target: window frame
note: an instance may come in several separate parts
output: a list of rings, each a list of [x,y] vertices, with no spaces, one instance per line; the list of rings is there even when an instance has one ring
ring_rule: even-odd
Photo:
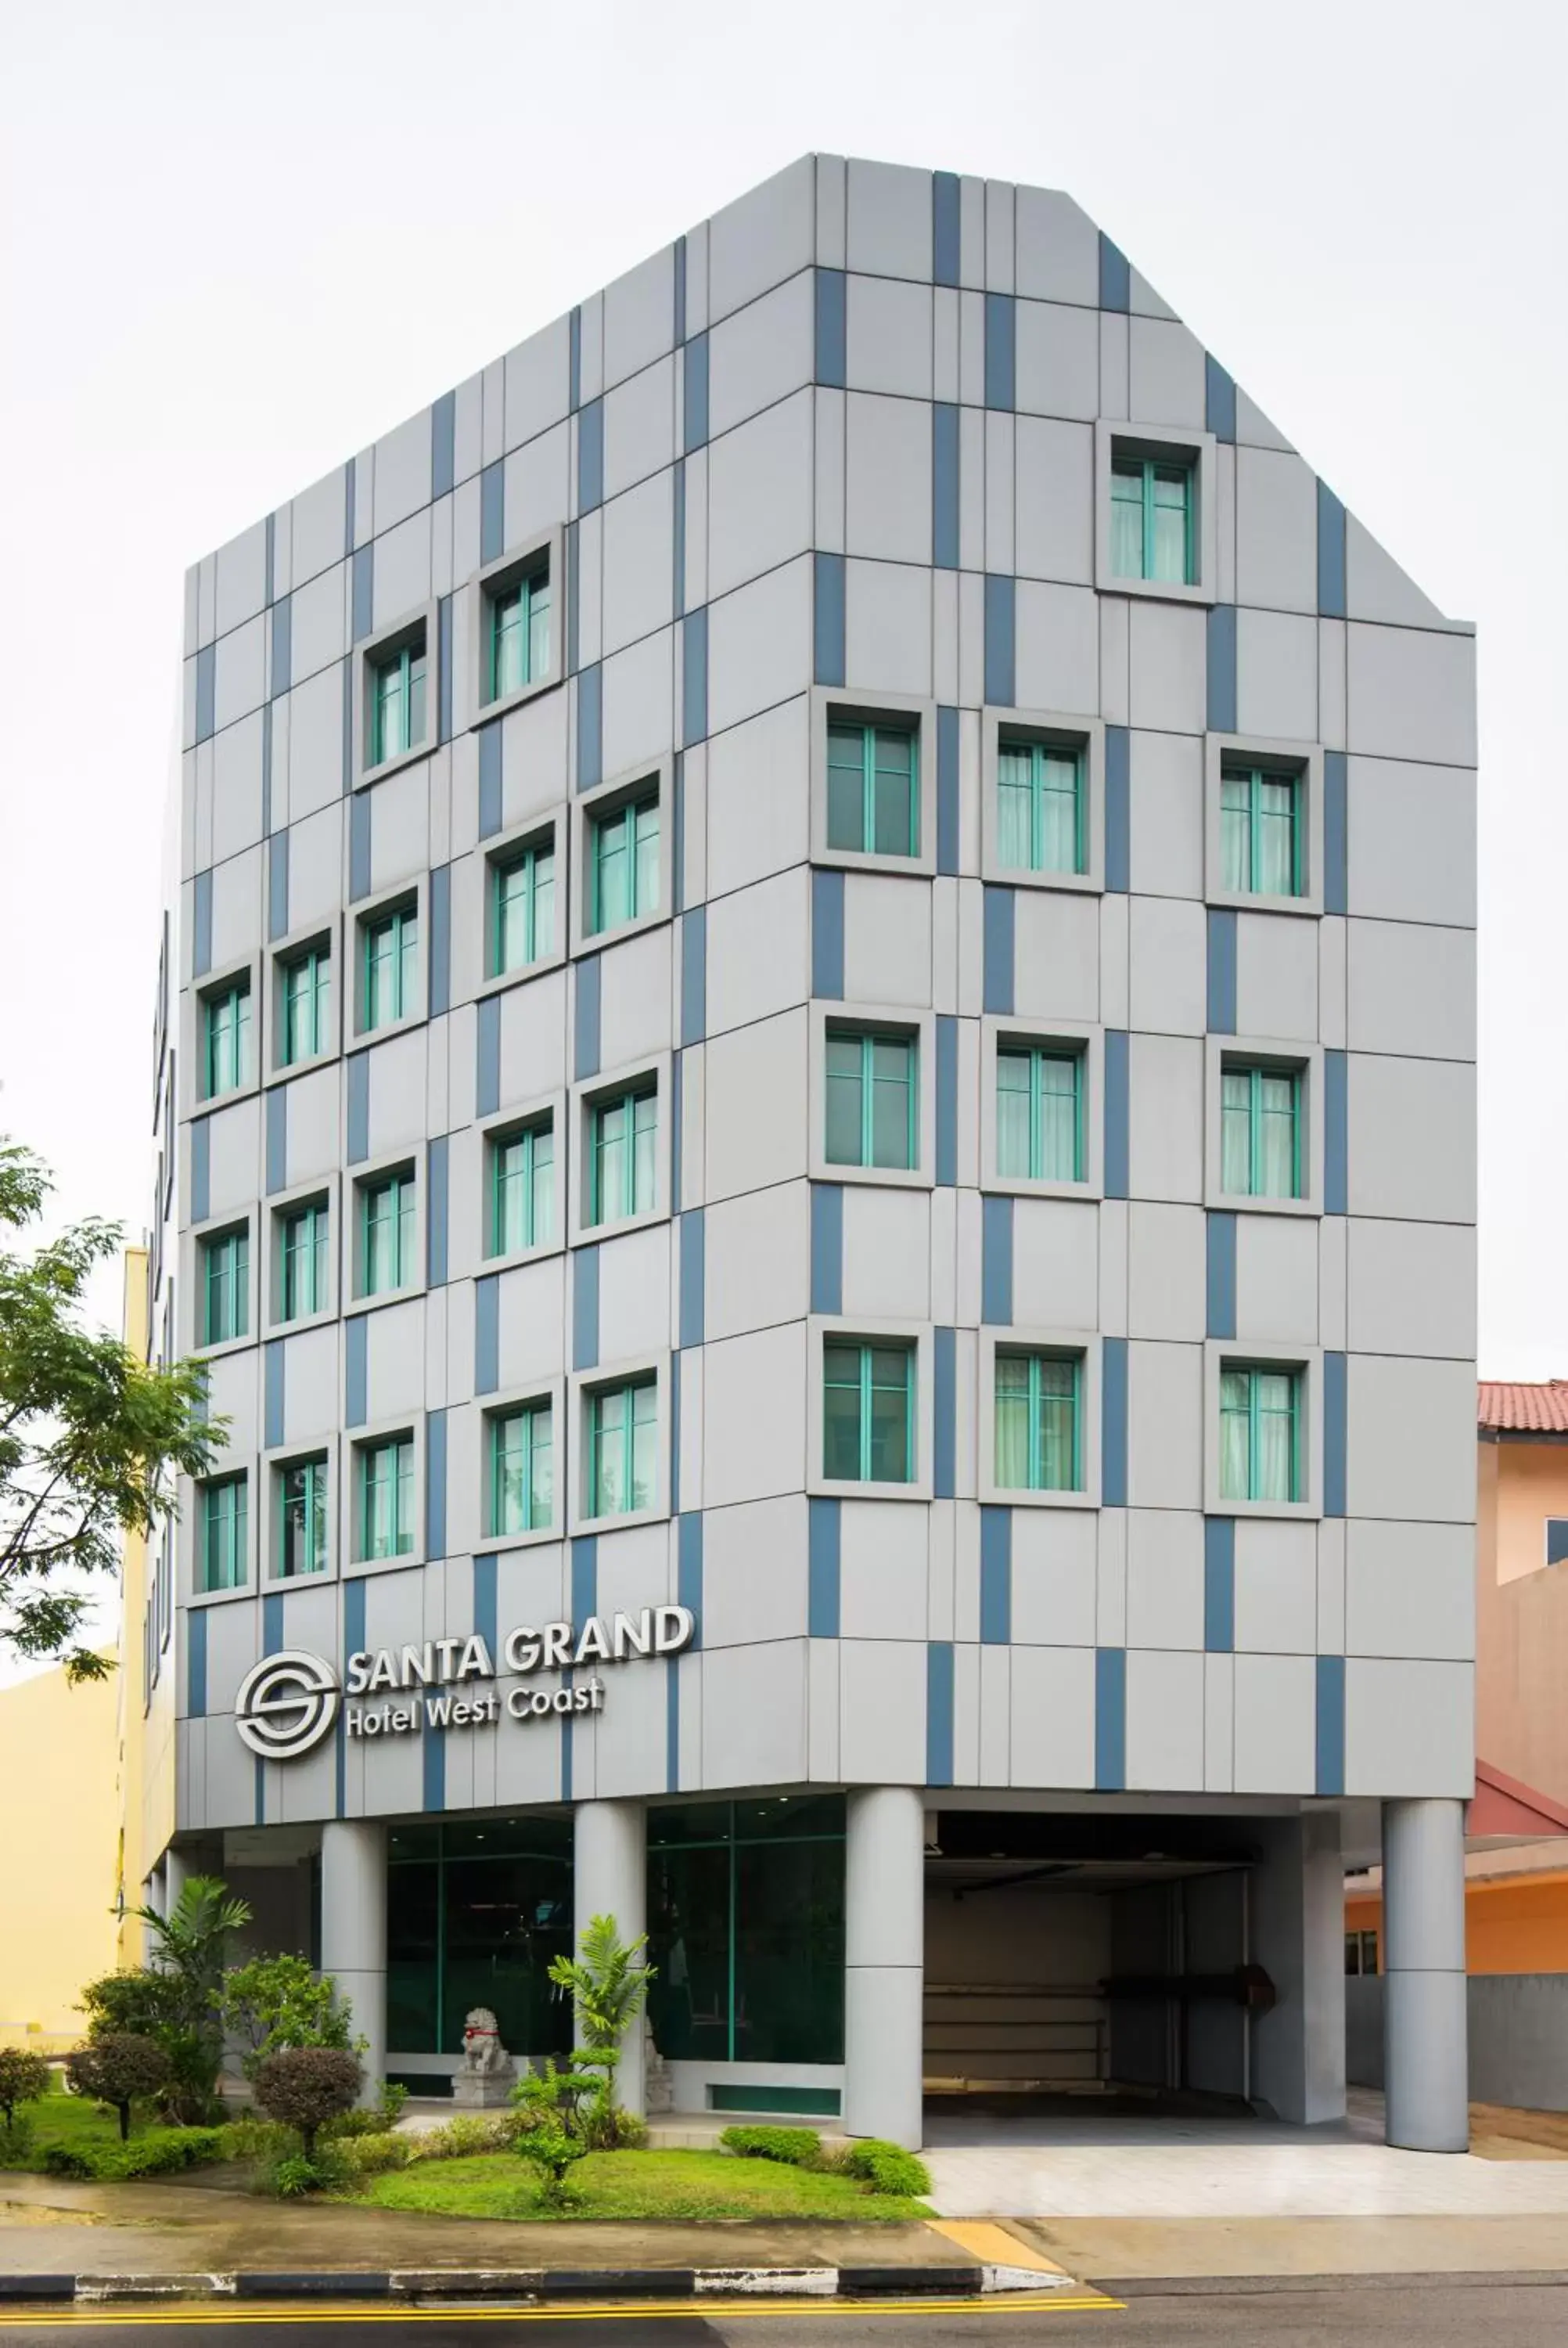
[[[464,592],[464,616],[467,636],[466,689],[468,700],[465,726],[471,731],[560,685],[565,676],[564,644],[567,607],[564,530],[559,524],[521,540],[479,570]],[[542,569],[548,572],[550,595],[550,656],[541,675],[500,695],[489,695],[492,610],[496,602],[512,585]]]
[[[1095,424],[1095,585],[1102,593],[1205,605],[1217,601],[1217,550],[1218,458],[1215,435],[1188,427],[1101,418]],[[1113,465],[1123,460],[1188,467],[1193,478],[1189,516],[1189,578],[1184,582],[1126,576],[1114,572],[1112,558],[1112,479]]]
[[[1323,916],[1325,755],[1322,746],[1257,736],[1209,732],[1204,736],[1204,901],[1246,912],[1283,913],[1310,918]],[[1223,839],[1223,781],[1225,766],[1245,764],[1292,773],[1301,794],[1298,841],[1306,885],[1300,893],[1237,891],[1225,886]]]
[[[1321,1216],[1324,1169],[1324,1053],[1322,1045],[1292,1040],[1211,1034],[1205,1036],[1204,1205],[1233,1213]],[[1252,1193],[1235,1194],[1223,1189],[1223,1077],[1227,1066],[1256,1066],[1297,1077],[1297,1143],[1300,1196],[1281,1198]]]
[[[1207,1339],[1204,1347],[1204,1514],[1222,1518],[1312,1520],[1322,1518],[1322,1348],[1259,1344],[1247,1339]],[[1289,1372],[1297,1379],[1296,1432],[1299,1497],[1294,1501],[1235,1498],[1221,1494],[1220,1377],[1224,1369],[1242,1367]]]
[[[662,1051],[579,1081],[571,1087],[567,1196],[569,1201],[568,1244],[574,1247],[628,1233],[669,1220],[671,1212],[672,1147],[672,1054]],[[658,1104],[654,1154],[655,1196],[652,1207],[606,1222],[589,1220],[593,1167],[592,1118],[598,1107],[642,1085],[652,1091]]]
[[[179,1309],[185,1327],[185,1340],[181,1350],[210,1362],[257,1345],[261,1342],[259,1272],[255,1207],[210,1215],[182,1234],[183,1278]],[[246,1330],[236,1335],[208,1344],[204,1338],[205,1272],[204,1251],[206,1241],[243,1230],[247,1235]]]
[[[260,1030],[262,1000],[260,991],[260,956],[252,953],[215,968],[192,983],[188,993],[190,1006],[185,1066],[196,1073],[191,1099],[181,1107],[182,1122],[227,1106],[259,1090],[265,1040]],[[207,1007],[217,998],[239,987],[247,991],[250,1003],[248,1064],[238,1085],[214,1093],[207,1089]]]
[[[982,1504],[1031,1509],[1097,1509],[1101,1507],[1102,1354],[1102,1336],[1097,1331],[1020,1323],[979,1328],[977,1367],[979,1391],[977,1488]],[[1073,1489],[1051,1490],[999,1485],[996,1478],[996,1358],[999,1353],[1075,1356],[1080,1364],[1079,1406],[1080,1488]]]
[[[576,1466],[569,1437],[567,1381],[564,1376],[538,1379],[479,1397],[477,1410],[467,1415],[466,1450],[456,1447],[449,1467],[449,1510],[454,1498],[453,1468],[466,1478],[473,1514],[472,1537],[458,1543],[465,1553],[492,1554],[561,1543],[567,1537],[569,1494],[569,1468]],[[552,1413],[554,1505],[553,1522],[520,1532],[501,1534],[489,1531],[493,1495],[492,1426],[515,1411],[548,1406]],[[449,1523],[448,1542],[455,1540],[459,1526]]]
[[[1104,892],[1105,813],[1105,723],[1097,716],[987,705],[981,711],[981,878],[997,885],[1101,894]],[[1081,872],[1066,873],[1016,867],[1002,860],[999,849],[1000,758],[1003,749],[1023,744],[1076,750],[1081,761],[1081,826],[1085,868]]]
[[[339,1485],[340,1444],[336,1433],[323,1432],[313,1437],[268,1448],[261,1455],[261,1470],[266,1480],[268,1505],[266,1564],[261,1584],[266,1590],[318,1588],[339,1580],[341,1512]],[[285,1577],[281,1571],[284,1521],[283,1478],[289,1468],[313,1462],[325,1462],[327,1479],[326,1519],[326,1560],[321,1572]]]
[[[938,815],[936,702],[932,699],[896,694],[871,694],[841,687],[813,686],[811,703],[809,858],[814,866],[930,878],[936,874]],[[828,736],[830,726],[841,720],[861,726],[878,722],[914,733],[917,762],[917,852],[909,856],[835,848],[828,843]]]
[[[438,602],[433,598],[406,612],[384,627],[378,628],[354,648],[355,687],[353,697],[352,788],[359,790],[419,759],[428,757],[438,745],[441,692]],[[374,710],[375,679],[382,666],[422,638],[425,668],[424,722],[421,734],[406,747],[381,758],[371,756],[377,747]]]
[[[929,1189],[935,1186],[936,1117],[936,1022],[934,1013],[897,1004],[875,1004],[815,998],[809,1005],[808,1073],[810,1097],[808,1173],[811,1179],[820,1182],[868,1184],[875,1187]],[[916,1162],[912,1168],[868,1167],[840,1164],[827,1158],[827,1048],[830,1031],[845,1029],[910,1041],[916,1045]]]
[[[426,1474],[425,1414],[421,1411],[394,1416],[348,1431],[343,1437],[345,1467],[339,1478],[338,1552],[341,1579],[408,1569],[425,1562],[425,1507]],[[410,1492],[412,1548],[381,1559],[359,1555],[364,1457],[380,1446],[394,1440],[408,1440],[412,1448],[412,1479]]]
[[[478,1247],[475,1271],[481,1275],[561,1252],[568,1244],[571,1159],[569,1136],[568,1093],[563,1089],[487,1117],[477,1127],[479,1197]],[[555,1146],[555,1229],[550,1238],[521,1249],[492,1251],[490,1244],[494,1231],[494,1151],[497,1145],[524,1129],[538,1127],[548,1121]]]
[[[267,949],[268,978],[265,1006],[266,1025],[263,1083],[268,1086],[290,1081],[309,1070],[324,1065],[341,1054],[343,1020],[343,966],[341,918],[334,914],[329,920],[312,923],[272,942]],[[326,1020],[327,1041],[320,1050],[289,1062],[282,1057],[287,1039],[287,989],[289,971],[307,952],[324,949],[329,961],[329,997]]]
[[[980,1115],[979,1183],[983,1190],[1015,1196],[1093,1201],[1103,1197],[1104,1076],[1104,1027],[1096,1024],[1058,1021],[1046,1027],[1010,1014],[985,1014],[980,1021]],[[1024,1048],[1050,1053],[1072,1053],[1081,1060],[1082,1179],[1070,1182],[1052,1178],[1003,1174],[999,1169],[997,1109],[999,1055],[1005,1050]]]
[[[572,799],[569,811],[570,842],[569,951],[571,958],[605,952],[670,922],[673,919],[673,760],[668,755],[623,771]],[[657,862],[659,897],[656,906],[607,931],[589,928],[594,903],[593,851],[599,826],[624,807],[651,796],[655,798],[659,815]]]
[[[421,1292],[427,1287],[425,1223],[427,1179],[423,1152],[404,1150],[352,1169],[344,1193],[350,1222],[345,1233],[348,1292],[342,1301],[343,1316],[376,1309]],[[369,1293],[363,1292],[365,1196],[394,1177],[412,1181],[414,1200],[409,1248],[414,1275],[394,1287]]]
[[[566,1456],[569,1476],[561,1487],[568,1494],[566,1521],[553,1535],[615,1532],[668,1519],[671,1514],[671,1355],[661,1350],[621,1359],[572,1374],[569,1381]],[[656,1394],[655,1502],[649,1509],[611,1515],[593,1514],[590,1505],[591,1444],[589,1430],[589,1413],[592,1399],[611,1389],[640,1381],[653,1383]]]
[[[810,1315],[807,1322],[806,1490],[812,1496],[845,1499],[929,1502],[933,1497],[934,1431],[934,1334],[931,1323],[851,1315]],[[825,1346],[836,1341],[868,1346],[907,1346],[913,1356],[914,1390],[911,1411],[914,1474],[908,1482],[852,1481],[827,1478],[824,1471]]]
[[[475,999],[528,983],[547,972],[559,967],[569,959],[570,898],[568,870],[570,810],[564,801],[540,810],[479,842],[477,881],[480,901],[477,909],[479,938],[478,971],[474,984]],[[521,853],[548,846],[554,859],[554,944],[548,953],[510,971],[492,971],[489,966],[494,939],[497,882],[501,870]]]
[[[336,1174],[292,1186],[289,1190],[269,1197],[265,1203],[269,1226],[267,1274],[267,1332],[294,1334],[336,1319],[340,1284],[341,1218],[340,1213],[341,1183]],[[289,1217],[312,1205],[323,1207],[327,1215],[326,1303],[313,1313],[290,1319],[283,1319],[283,1231]]]
[[[187,1520],[191,1527],[187,1604],[193,1608],[240,1601],[254,1598],[256,1591],[256,1546],[257,1539],[253,1462],[249,1456],[223,1456],[206,1477],[189,1480],[190,1501]],[[205,1491],[230,1483],[241,1483],[245,1489],[246,1511],[241,1579],[231,1585],[211,1588],[203,1587],[203,1560],[205,1546]]]

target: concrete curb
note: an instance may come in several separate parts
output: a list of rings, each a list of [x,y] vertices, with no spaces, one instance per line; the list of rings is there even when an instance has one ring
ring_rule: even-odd
[[[732,2295],[851,2299],[978,2296],[1002,2291],[1078,2289],[1068,2275],[1018,2267],[969,2263],[963,2264],[802,2268],[737,2267],[557,2270],[288,2271],[187,2274],[0,2274],[0,2302],[90,2305],[155,2301],[386,2300],[456,2299],[548,2302],[599,2298],[615,2300]]]

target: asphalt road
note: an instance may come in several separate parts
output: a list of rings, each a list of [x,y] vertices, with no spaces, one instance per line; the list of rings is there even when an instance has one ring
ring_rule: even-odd
[[[48,2320],[10,2311],[0,2319],[0,2348],[60,2348],[66,2333],[76,2348],[236,2348],[235,2329],[245,2332],[244,2348],[888,2348],[909,2341],[922,2348],[1041,2347],[1092,2338],[1226,2343],[1226,2348],[1333,2348],[1368,2342],[1394,2348],[1559,2348],[1568,2338],[1568,2279],[1486,2276],[1471,2280],[1381,2279],[1130,2285],[1122,2305],[1092,2312],[1017,2307],[995,2301],[972,2312],[899,2303],[874,2309],[840,2308],[826,2302],[804,2311],[720,2305],[710,2312],[484,2312],[276,2316],[257,2310],[214,2322],[203,2309],[177,2316],[149,2309],[113,2318],[62,2312]]]

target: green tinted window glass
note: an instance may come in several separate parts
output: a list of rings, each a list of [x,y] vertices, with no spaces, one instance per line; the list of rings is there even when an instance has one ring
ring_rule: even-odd
[[[490,1492],[489,1531],[492,1536],[518,1535],[548,1528],[553,1522],[553,1412],[548,1400],[497,1415],[491,1419]]]
[[[501,1255],[548,1244],[554,1236],[555,1212],[554,1135],[549,1119],[494,1138],[490,1146],[492,1176],[488,1253]]]
[[[414,1276],[415,1198],[413,1176],[399,1173],[364,1185],[361,1189],[361,1295],[370,1296],[388,1292],[408,1284]]]
[[[199,1585],[203,1593],[242,1587],[247,1578],[247,1477],[241,1473],[199,1485],[198,1542]]]
[[[657,1391],[652,1380],[630,1381],[591,1395],[589,1399],[588,1507],[591,1517],[629,1514],[653,1508],[657,1498]]]
[[[244,1336],[248,1331],[249,1277],[249,1237],[244,1227],[206,1238],[200,1243],[202,1282],[202,1344],[211,1345]]]
[[[400,908],[365,925],[364,932],[364,1025],[367,1032],[406,1017],[415,1011],[417,943],[417,917],[414,907]]]
[[[249,980],[230,985],[218,993],[202,998],[203,1093],[208,1098],[240,1086],[248,1079],[251,1006]]]
[[[829,1480],[905,1483],[914,1479],[914,1350],[904,1344],[879,1345],[854,1340],[829,1338],[824,1343],[824,1477]]]
[[[648,795],[591,822],[589,932],[597,934],[656,912],[659,905],[659,808],[656,795]]]
[[[323,1455],[288,1464],[279,1471],[279,1553],[277,1571],[280,1578],[291,1579],[325,1571],[328,1560],[328,1458]]]
[[[412,750],[424,740],[425,730],[425,659],[423,636],[376,662],[373,670],[371,697],[371,765],[377,765]]]
[[[1300,1073],[1255,1066],[1225,1065],[1221,1073],[1221,1186],[1228,1195],[1283,1198],[1301,1197]]]
[[[1009,742],[1004,739],[998,751],[998,860],[1004,869],[1076,875],[1088,871],[1083,752],[1079,748],[1056,744]]]
[[[828,726],[827,841],[829,848],[848,852],[908,857],[919,854],[918,763],[917,733],[911,728],[840,720]]]
[[[999,1178],[1077,1182],[1084,1179],[1083,1054],[1034,1046],[1005,1046],[997,1052],[997,1162]]]
[[[326,1309],[329,1301],[328,1267],[329,1213],[325,1202],[313,1202],[283,1215],[281,1227],[280,1318],[286,1323]]]
[[[829,1028],[825,1051],[825,1155],[829,1163],[912,1170],[918,1162],[917,1045],[913,1038]]]
[[[1120,456],[1112,467],[1111,560],[1112,574],[1118,577],[1190,585],[1195,582],[1195,469],[1192,462]]]
[[[654,1210],[657,1204],[657,1097],[647,1089],[620,1095],[595,1105],[590,1115],[589,1223],[593,1226]]]
[[[550,594],[548,571],[514,581],[487,598],[489,620],[487,700],[496,700],[546,677],[549,667]]]
[[[1226,765],[1221,775],[1221,840],[1223,884],[1227,891],[1248,894],[1298,895],[1304,893],[1304,863],[1301,837],[1301,784],[1299,777],[1283,771]]]
[[[1220,1486],[1223,1499],[1292,1503],[1301,1499],[1299,1405],[1299,1372],[1248,1365],[1225,1365],[1220,1375]]]
[[[360,1559],[371,1560],[411,1553],[414,1546],[413,1506],[414,1457],[412,1438],[401,1437],[363,1447],[358,1454],[360,1484],[358,1522]]]
[[[498,976],[527,967],[555,952],[554,856],[549,844],[533,843],[491,866],[490,975]]]
[[[286,962],[282,972],[283,1025],[282,1064],[288,1066],[326,1051],[330,1046],[330,954],[326,947],[313,947]]]
[[[1082,1487],[1081,1436],[1082,1365],[1080,1358],[1000,1351],[996,1355],[994,1407],[995,1480],[999,1489],[1077,1490]]]

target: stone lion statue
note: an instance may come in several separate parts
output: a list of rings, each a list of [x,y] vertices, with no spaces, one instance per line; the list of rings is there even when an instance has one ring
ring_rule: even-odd
[[[501,2042],[497,2016],[491,2010],[480,2007],[468,2011],[464,2024],[462,2062],[453,2082],[454,2101],[461,2104],[482,2106],[507,2102],[516,2073],[515,2062]]]

